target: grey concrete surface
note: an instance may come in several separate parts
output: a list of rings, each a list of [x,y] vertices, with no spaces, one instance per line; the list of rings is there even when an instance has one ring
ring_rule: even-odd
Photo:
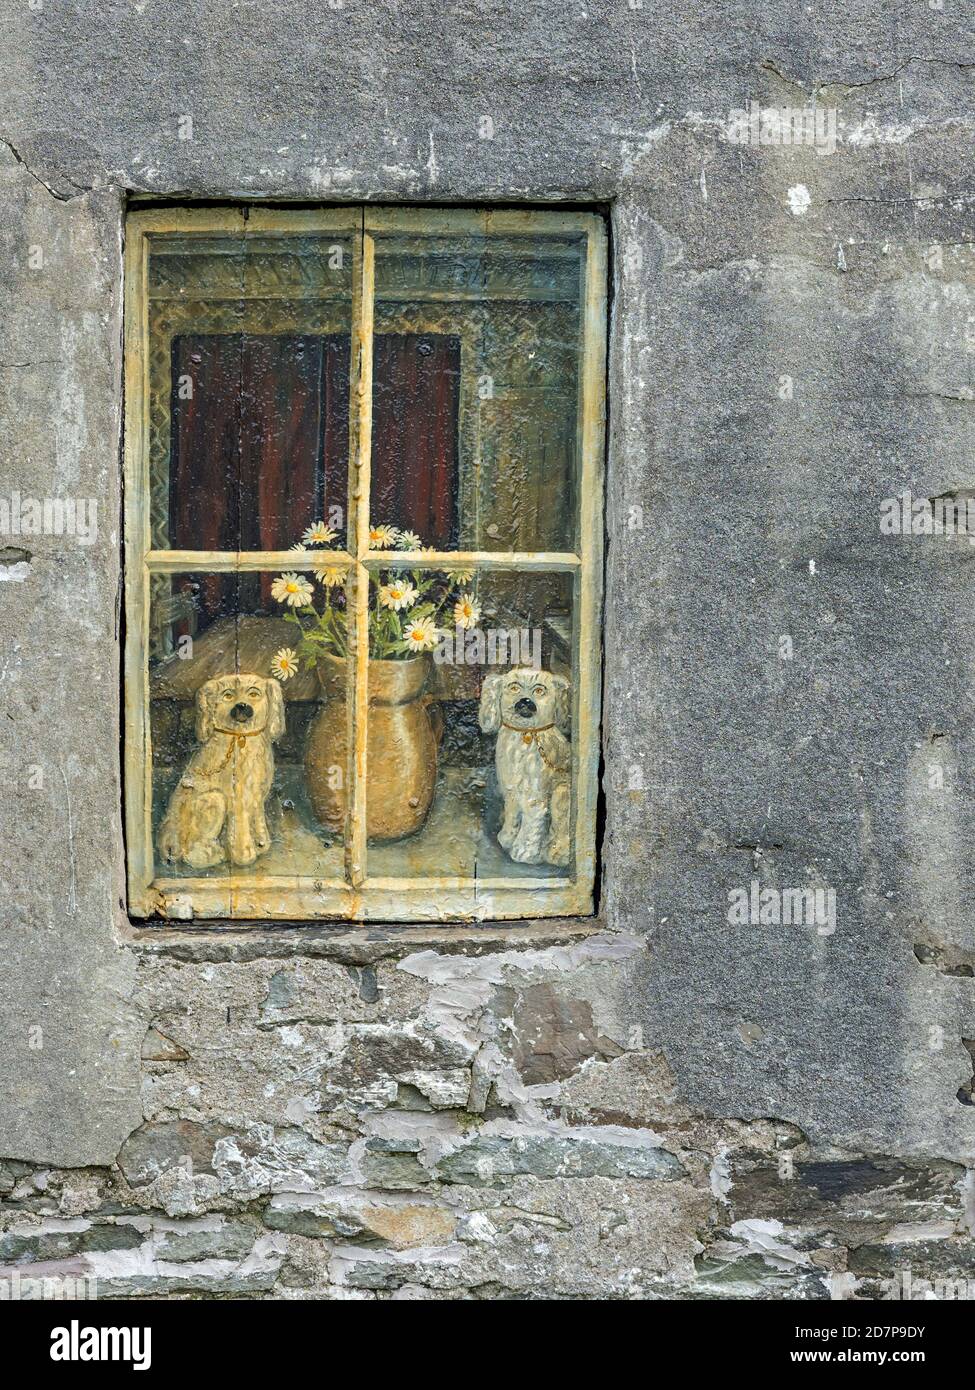
[[[4,0],[0,145],[0,494],[96,499],[96,543],[0,535],[0,838],[2,1262],[79,1257],[106,1292],[273,1297],[827,1296],[833,1281],[873,1297],[908,1226],[915,1273],[971,1275],[975,965],[972,601],[975,549],[963,538],[881,535],[882,499],[975,489],[975,215],[973,5],[832,6],[471,3],[66,3]],[[602,205],[611,219],[613,262],[608,451],[603,899],[593,938],[553,927],[478,934],[279,934],[132,933],[126,918],[120,817],[118,628],[123,214],[133,197]],[[836,119],[835,149],[731,143],[733,112],[748,105],[801,107],[812,98]],[[729,890],[831,888],[836,927],[730,924]]]

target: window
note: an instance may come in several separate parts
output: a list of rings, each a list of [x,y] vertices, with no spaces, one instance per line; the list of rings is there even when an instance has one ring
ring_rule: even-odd
[[[130,910],[136,917],[446,921],[584,914],[592,910],[598,756],[606,280],[603,221],[585,213],[333,208],[314,211],[244,208],[136,211],[128,218],[126,256],[126,809]]]

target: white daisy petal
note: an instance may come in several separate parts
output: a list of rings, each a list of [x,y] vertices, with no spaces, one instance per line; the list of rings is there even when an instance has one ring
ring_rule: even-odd
[[[345,572],[340,566],[324,566],[315,569],[314,573],[319,582],[326,588],[332,588],[344,584]]]
[[[311,584],[305,576],[293,572],[281,575],[273,581],[271,590],[273,598],[277,601],[293,607],[302,607],[310,604],[313,596],[313,589]]]
[[[306,529],[303,535],[303,540],[306,544],[327,545],[336,539],[337,533],[329,527],[322,521],[316,521]]]
[[[292,648],[280,648],[272,660],[270,666],[272,674],[278,679],[283,682],[291,678],[298,673],[299,665],[296,651]]]
[[[389,525],[383,524],[370,527],[369,534],[370,549],[385,549],[392,548],[396,543],[399,534],[398,529]]]
[[[432,618],[423,618],[409,621],[403,631],[403,636],[410,651],[421,652],[432,650],[436,647],[438,638],[437,630]]]
[[[462,593],[454,606],[454,617],[456,626],[463,629],[472,629],[476,627],[481,615],[481,606],[470,593]]]
[[[417,597],[417,591],[413,585],[407,581],[394,579],[385,585],[381,585],[379,591],[379,601],[382,606],[397,611],[410,607],[415,601]]]

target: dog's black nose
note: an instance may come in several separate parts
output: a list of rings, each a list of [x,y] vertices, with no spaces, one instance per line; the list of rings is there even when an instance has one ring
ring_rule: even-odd
[[[522,718],[527,718],[534,715],[537,710],[536,703],[529,698],[525,697],[520,699],[515,703],[514,708],[515,712]]]
[[[238,722],[245,722],[252,718],[253,714],[253,707],[245,702],[241,702],[234,705],[230,712],[231,717]]]

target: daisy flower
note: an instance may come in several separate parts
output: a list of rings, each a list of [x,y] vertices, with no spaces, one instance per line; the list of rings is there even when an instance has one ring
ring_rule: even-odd
[[[301,554],[307,553],[306,547],[303,543],[299,542],[289,546],[289,551]]]
[[[344,583],[345,571],[339,566],[326,566],[314,570],[315,576],[324,587],[329,588],[336,587]]]
[[[413,585],[407,581],[394,579],[387,584],[380,586],[379,593],[379,599],[382,606],[396,611],[412,606],[417,597],[417,591]]]
[[[304,607],[311,603],[313,592],[310,582],[303,576],[293,572],[283,574],[273,581],[271,590],[273,598],[277,601],[293,607]]]
[[[450,569],[445,572],[453,583],[462,585],[470,582],[475,575],[475,571],[471,569]]]
[[[420,537],[413,531],[400,531],[397,540],[397,548],[409,551],[417,551],[422,549],[422,542]]]
[[[437,645],[438,635],[433,621],[430,617],[409,621],[404,630],[403,636],[409,650],[415,652],[422,652],[432,650]]]
[[[370,526],[369,535],[369,541],[370,549],[383,549],[392,548],[395,544],[399,533],[396,527],[388,525]]]
[[[273,675],[279,680],[284,682],[298,673],[299,665],[296,651],[291,648],[285,647],[278,650],[271,662],[270,668]]]
[[[481,616],[481,606],[470,593],[463,593],[455,604],[454,613],[455,623],[458,628],[467,629],[475,628]]]
[[[317,521],[307,528],[303,534],[303,540],[306,544],[321,545],[329,545],[336,537],[338,533],[331,529],[322,521]]]

